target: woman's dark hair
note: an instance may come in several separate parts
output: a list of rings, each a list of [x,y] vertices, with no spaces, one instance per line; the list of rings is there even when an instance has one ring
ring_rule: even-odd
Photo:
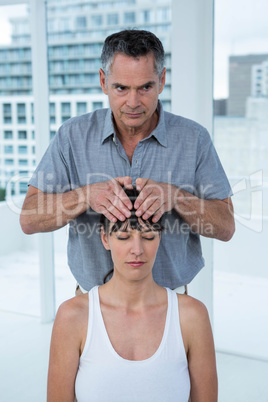
[[[161,42],[153,33],[143,30],[132,29],[128,30],[123,30],[107,37],[104,43],[101,56],[102,68],[107,78],[110,72],[110,68],[116,54],[123,54],[130,57],[137,58],[148,55],[148,54],[153,52],[155,64],[155,70],[160,78],[164,67],[165,58],[165,54],[163,46]]]
[[[137,217],[135,213],[134,204],[140,192],[134,187],[133,189],[124,189],[125,193],[129,198],[133,205],[130,218],[126,219],[125,221],[121,221],[117,220],[118,221],[111,225],[111,222],[103,215],[101,215],[100,220],[100,224],[103,228],[104,232],[108,235],[119,230],[124,231],[128,230],[129,228],[139,230],[144,230],[144,227],[146,227],[150,230],[160,232],[164,229],[161,222],[163,220],[161,219],[156,223],[152,221],[153,216],[149,218],[149,219],[145,221],[141,217]],[[113,268],[105,275],[103,283],[105,283],[109,276],[113,273]]]

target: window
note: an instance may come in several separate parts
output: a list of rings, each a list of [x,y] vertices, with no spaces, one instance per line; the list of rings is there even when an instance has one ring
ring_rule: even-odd
[[[50,133],[50,139],[51,141],[54,137],[56,133],[56,131],[55,130],[51,130]]]
[[[11,124],[12,122],[12,109],[11,104],[3,104],[3,120],[4,124]]]
[[[14,160],[12,159],[5,159],[5,165],[8,166],[13,166],[14,164]]]
[[[87,103],[85,102],[77,102],[77,115],[79,115],[86,114],[87,112]]]
[[[28,164],[28,160],[26,159],[19,159],[18,163],[20,167],[21,166],[27,166]]]
[[[4,139],[12,139],[13,137],[13,132],[9,130],[5,130],[7,131],[4,131]]]
[[[127,24],[131,24],[135,23],[136,20],[135,16],[135,12],[125,12],[124,15],[124,23]]]
[[[35,146],[32,146],[32,154],[35,154]]]
[[[23,103],[18,103],[17,106],[17,122],[20,124],[25,124],[26,122],[26,105]]]
[[[20,194],[26,194],[28,190],[28,186],[27,182],[20,182],[19,185],[19,190]]]
[[[22,145],[18,146],[18,153],[21,154],[27,154],[28,150],[28,147],[25,145]]]
[[[32,130],[32,138],[34,141],[35,137],[35,132],[36,131]]]
[[[141,22],[143,23],[147,23],[152,22],[153,16],[152,10],[142,10],[140,16],[141,14]]]
[[[5,145],[4,148],[4,153],[7,154],[12,154],[13,152],[13,145]]]
[[[164,7],[166,8],[159,8],[157,11],[157,21],[159,22],[163,22],[170,21],[171,19],[171,9],[168,7]]]
[[[50,124],[55,124],[56,122],[56,116],[55,103],[50,103]]]
[[[92,109],[93,111],[99,109],[103,108],[103,102],[92,102]]]
[[[87,21],[85,16],[80,16],[76,18],[76,28],[79,29],[85,29],[87,26]]]
[[[18,131],[18,139],[27,139],[27,131],[23,130],[24,131]]]
[[[91,25],[94,26],[101,26],[103,22],[102,21],[102,15],[92,15],[91,18]]]
[[[71,104],[68,102],[64,102],[62,103],[61,104],[61,114],[62,122],[63,122],[67,120],[71,117]]]
[[[70,26],[71,18],[61,18],[58,22],[58,26],[60,31],[65,31],[70,30]]]
[[[226,105],[222,113],[214,116],[214,142],[233,189],[233,201],[236,220],[236,233],[230,244],[220,244],[214,241],[214,329],[215,343],[217,348],[242,355],[250,355],[264,360],[268,358],[267,341],[262,335],[267,329],[263,319],[266,313],[265,309],[268,304],[268,288],[266,254],[268,219],[268,204],[265,200],[268,193],[268,146],[267,137],[268,127],[268,99],[261,96],[262,87],[256,94],[253,83],[257,84],[251,71],[262,73],[262,67],[268,58],[267,46],[263,41],[262,33],[266,26],[267,2],[263,2],[260,9],[257,1],[245,0],[242,23],[236,23],[236,16],[241,10],[236,2],[230,3],[220,0],[215,0],[215,35],[214,96],[217,101]],[[231,51],[235,42],[235,52]],[[247,302],[250,293],[250,303]]]
[[[119,22],[119,18],[118,14],[114,13],[112,14],[108,14],[107,17],[107,25],[117,25]]]
[[[34,105],[35,104],[31,103],[31,121],[33,125],[34,123]]]

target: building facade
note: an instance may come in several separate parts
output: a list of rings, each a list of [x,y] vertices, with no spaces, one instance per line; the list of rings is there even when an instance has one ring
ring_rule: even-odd
[[[150,0],[99,1],[85,0],[47,0],[48,60],[48,70],[50,94],[50,137],[54,136],[59,126],[68,118],[86,113],[102,107],[108,107],[108,99],[101,91],[98,71],[101,65],[100,56],[104,40],[108,35],[123,29],[133,28],[149,30],[155,33],[163,43],[166,53],[166,65],[167,71],[165,88],[161,95],[165,110],[169,111],[171,107],[171,0],[154,1]],[[27,183],[36,165],[35,150],[34,103],[32,92],[32,83],[30,23],[28,17],[12,18],[12,44],[0,47],[0,187],[7,188],[7,192],[11,194],[24,194],[27,190]]]
[[[252,69],[254,65],[258,65],[268,60],[268,54],[252,54],[254,55],[232,56],[229,57],[229,96],[227,106],[227,114],[230,116],[236,116],[240,117],[245,116],[246,110],[246,105],[247,99],[252,93]]]

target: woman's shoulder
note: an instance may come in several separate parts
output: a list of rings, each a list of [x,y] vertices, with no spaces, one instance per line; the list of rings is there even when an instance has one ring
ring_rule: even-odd
[[[88,314],[88,293],[82,295],[76,296],[63,302],[59,307],[57,313],[55,321],[66,323],[69,327],[80,323],[82,321],[83,323]]]
[[[179,305],[179,308],[183,310],[187,309],[189,314],[199,314],[203,315],[208,313],[207,309],[204,303],[203,303],[199,300],[189,295],[183,294],[177,294],[178,301]]]
[[[178,298],[179,312],[181,324],[182,325],[191,331],[191,330],[199,328],[205,326],[209,325],[210,327],[209,316],[208,311],[205,304],[191,296],[187,295],[178,294],[177,296]]]

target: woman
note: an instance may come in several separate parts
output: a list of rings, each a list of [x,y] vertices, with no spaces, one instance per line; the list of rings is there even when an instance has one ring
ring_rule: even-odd
[[[131,218],[124,222],[112,223],[102,216],[101,238],[104,247],[110,251],[114,266],[113,276],[106,284],[92,288],[90,292],[66,301],[60,306],[55,321],[52,334],[48,380],[48,402],[73,402],[76,395],[78,402],[121,402],[135,401],[148,402],[187,402],[191,397],[191,402],[217,402],[217,379],[214,347],[212,333],[206,308],[202,303],[186,295],[178,295],[174,292],[158,285],[153,279],[152,270],[161,237],[161,224],[137,218],[133,208]],[[126,191],[134,204],[138,194],[135,189]]]

